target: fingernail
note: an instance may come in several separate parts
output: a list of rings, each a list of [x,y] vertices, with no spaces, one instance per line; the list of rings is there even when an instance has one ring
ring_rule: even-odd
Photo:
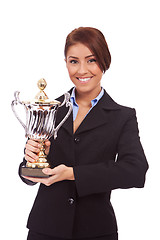
[[[45,173],[48,173],[48,170],[47,169],[43,169],[44,174]]]

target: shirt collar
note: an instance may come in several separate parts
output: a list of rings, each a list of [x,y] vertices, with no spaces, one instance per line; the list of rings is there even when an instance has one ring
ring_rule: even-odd
[[[73,105],[74,105],[78,106],[77,102],[76,104],[75,91],[75,86],[72,91],[70,99]]]
[[[104,92],[104,88],[102,86],[101,91],[97,97],[95,99],[91,100],[92,107],[94,107],[101,98],[103,96]],[[73,104],[77,106],[79,105],[76,103],[75,90],[75,86],[72,91],[70,99],[72,103]]]

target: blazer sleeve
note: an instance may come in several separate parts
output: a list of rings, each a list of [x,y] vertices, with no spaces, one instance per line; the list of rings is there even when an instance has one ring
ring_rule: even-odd
[[[27,179],[22,177],[21,174],[21,168],[26,165],[26,161],[24,157],[23,160],[24,161],[20,164],[18,172],[20,177],[22,181],[28,185],[32,185],[31,186],[36,184],[36,183],[31,181]]]
[[[131,113],[122,129],[117,146],[117,157],[115,161],[111,160],[104,162],[82,166],[75,166],[74,169],[75,180],[77,191],[79,196],[82,196],[110,191],[114,189],[122,188],[122,189],[135,187],[140,188],[144,187],[145,179],[145,175],[148,168],[148,164],[140,141],[139,134],[138,125],[136,117],[136,113],[134,109],[131,109]]]

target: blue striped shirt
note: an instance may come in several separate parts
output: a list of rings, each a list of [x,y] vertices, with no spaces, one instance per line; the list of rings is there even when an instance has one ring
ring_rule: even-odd
[[[79,107],[77,103],[76,104],[75,90],[75,86],[72,91],[72,93],[70,99],[71,102],[73,106],[73,121],[75,120],[78,113]],[[95,99],[91,100],[91,105],[92,105],[88,112],[86,115],[87,117],[87,114],[93,109],[91,108],[95,107],[98,102],[102,97],[104,93],[104,89],[102,88],[100,93],[99,94]]]

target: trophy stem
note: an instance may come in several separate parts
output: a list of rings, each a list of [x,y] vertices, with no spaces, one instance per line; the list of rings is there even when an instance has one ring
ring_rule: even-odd
[[[41,140],[40,142],[41,144],[41,148],[39,153],[38,154],[39,159],[32,163],[31,162],[27,162],[26,166],[30,168],[43,168],[50,167],[48,161],[47,163],[47,158],[45,157],[47,157],[45,153],[45,140]]]
[[[40,151],[38,155],[39,156],[39,160],[37,161],[42,162],[46,162],[46,157],[45,150],[45,146],[44,142],[46,141],[42,140],[41,143],[41,147]]]

